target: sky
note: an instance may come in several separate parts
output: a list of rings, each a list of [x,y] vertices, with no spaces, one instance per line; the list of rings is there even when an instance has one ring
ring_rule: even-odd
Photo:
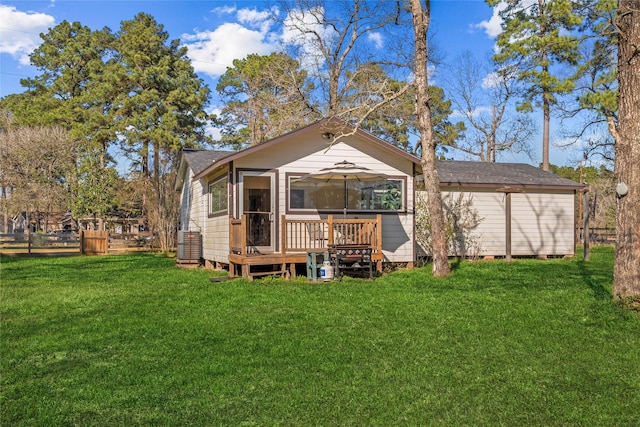
[[[132,1],[118,0],[104,1],[56,0],[40,1],[0,0],[0,97],[21,92],[20,79],[37,75],[37,70],[29,64],[28,55],[41,43],[40,34],[64,21],[77,22],[96,30],[108,27],[114,32],[118,30],[122,21],[131,20],[140,12],[149,13],[167,31],[171,40],[178,39],[187,47],[195,71],[211,89],[211,112],[219,107],[215,86],[218,78],[235,59],[241,59],[252,53],[264,55],[276,51],[282,42],[286,43],[287,37],[270,19],[275,14],[282,14],[275,1],[225,1],[185,0]],[[444,62],[450,61],[467,49],[479,57],[491,56],[495,43],[495,37],[500,33],[500,21],[495,11],[482,0],[432,0],[430,34]],[[552,129],[551,163],[559,165],[571,164],[575,157],[572,153],[553,147],[555,136]],[[505,155],[500,161],[539,164],[541,159],[537,141],[542,138],[537,136],[533,143],[534,159],[519,155]],[[394,41],[380,38],[370,40],[377,49],[392,48]],[[437,70],[434,76],[437,85]]]

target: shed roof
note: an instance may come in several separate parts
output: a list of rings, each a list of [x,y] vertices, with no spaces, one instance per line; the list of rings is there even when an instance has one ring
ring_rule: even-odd
[[[447,161],[437,161],[437,169],[441,185],[448,186],[483,186],[525,188],[530,187],[568,189],[579,189],[585,187],[583,185],[527,164],[517,163],[494,163],[467,161]]]

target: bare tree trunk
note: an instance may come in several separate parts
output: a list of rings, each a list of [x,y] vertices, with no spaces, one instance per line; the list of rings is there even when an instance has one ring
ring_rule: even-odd
[[[156,165],[151,168],[154,172],[154,177],[142,177],[136,186],[141,195],[143,205],[150,229],[154,237],[154,247],[164,252],[173,249],[175,245],[175,236],[180,213],[179,196],[173,189],[172,184],[175,180],[175,173],[167,172],[175,162],[174,153],[170,153],[158,147],[152,158]]]
[[[9,233],[9,215],[8,210],[6,206],[6,202],[8,198],[6,188],[3,183],[1,190],[0,188],[0,201],[3,208],[2,210],[3,220],[3,233]]]
[[[413,21],[415,40],[415,75],[416,81],[418,125],[420,133],[420,141],[422,149],[421,165],[423,170],[425,187],[428,197],[428,210],[430,219],[433,257],[433,267],[432,272],[435,277],[447,276],[450,271],[448,263],[445,224],[440,187],[439,177],[436,168],[436,143],[433,137],[428,89],[427,60],[427,34],[430,18],[430,0],[426,0],[424,9],[421,0],[410,0],[410,9]]]
[[[617,132],[618,136],[616,143],[615,175],[617,183],[624,183],[627,188],[627,193],[618,197],[616,216],[616,255],[614,269],[614,297],[624,300],[633,299],[640,300],[640,124],[640,43],[640,0],[618,0],[618,27],[620,31],[618,46],[619,112],[619,119]]]

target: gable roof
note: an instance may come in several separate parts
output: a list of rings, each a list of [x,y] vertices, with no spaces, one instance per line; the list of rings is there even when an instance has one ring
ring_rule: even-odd
[[[525,188],[572,189],[580,189],[586,187],[569,179],[560,177],[551,172],[544,171],[531,165],[519,163],[494,163],[467,161],[437,161],[437,168],[441,186],[480,186]]]
[[[237,159],[272,147],[282,142],[301,134],[313,131],[321,133],[329,133],[333,130],[336,135],[340,135],[344,131],[344,133],[352,133],[396,155],[407,159],[418,165],[420,164],[420,159],[413,155],[371,134],[359,128],[354,129],[353,127],[338,119],[332,118],[324,119],[291,132],[254,146],[249,147],[240,151],[234,152],[226,156],[218,158],[215,163],[195,174],[194,179],[200,179],[214,169]]]

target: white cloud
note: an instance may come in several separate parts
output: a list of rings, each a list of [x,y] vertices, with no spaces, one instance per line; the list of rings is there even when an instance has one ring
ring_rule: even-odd
[[[271,17],[271,13],[268,11],[260,11],[253,9],[248,9],[244,8],[237,11],[237,18],[239,22],[252,25],[260,24]]]
[[[2,16],[2,23],[0,26],[0,53],[6,53],[11,55],[15,58],[23,65],[29,65],[29,54],[40,45],[42,41],[38,34],[47,32],[49,28],[53,27],[55,23],[54,17],[43,13],[25,12],[18,11],[14,6],[0,5],[0,16]]]
[[[290,11],[284,21],[283,35],[283,39],[286,43],[295,44],[304,44],[308,41],[314,41],[313,33],[322,36],[327,33],[328,28],[322,25],[324,18],[324,8],[317,7],[306,11],[296,10]]]
[[[320,69],[325,62],[325,58],[319,45],[318,38],[328,43],[337,33],[329,26],[323,25],[324,19],[324,8],[320,7],[315,8],[303,11],[299,10],[292,10],[285,19],[283,24],[282,37],[282,41],[286,44],[296,46],[301,49],[302,53],[299,57],[303,59],[301,66],[306,69]]]
[[[497,71],[490,72],[482,79],[481,86],[484,89],[493,89],[504,85],[516,80],[518,75],[517,68],[513,66],[503,66]]]
[[[502,80],[502,79],[497,73],[493,72],[491,72],[486,75],[483,79],[481,85],[482,89],[490,89],[495,88],[499,85]]]
[[[502,31],[502,25],[503,21],[499,14],[507,7],[507,3],[503,0],[495,5],[493,8],[493,13],[490,19],[482,21],[474,26],[473,27],[484,30],[487,35],[491,38],[496,38]],[[522,0],[520,10],[524,10],[529,9],[532,5],[536,4],[538,0]]]
[[[502,11],[506,6],[504,2],[500,2],[493,8],[493,12],[492,17],[488,20],[482,21],[474,27],[484,30],[488,37],[492,38],[496,38],[502,31],[502,19],[499,15],[500,11]]]
[[[471,112],[471,117],[478,117],[484,114],[492,114],[492,107],[486,106],[480,106]],[[458,110],[454,110],[449,117],[455,119],[463,119],[467,118],[469,114],[467,112],[463,113],[462,111]]]
[[[272,17],[278,15],[278,9],[275,7],[270,10],[259,11],[254,9],[248,9],[246,8],[238,10],[236,15],[238,22],[254,28],[259,28],[261,32],[265,33],[269,31],[274,22]]]
[[[216,14],[220,16],[221,15],[226,15],[235,13],[237,7],[233,6],[223,6],[221,7],[217,7],[211,10],[211,12]]]
[[[188,48],[188,56],[192,59],[195,72],[202,72],[214,77],[224,74],[227,68],[233,66],[233,59],[241,59],[250,54],[266,55],[276,50],[277,45],[271,41],[270,34],[249,29],[237,23],[224,23],[213,31],[204,31],[191,35],[182,35],[182,40]]]
[[[214,126],[207,126],[206,130],[205,128],[205,133],[212,138],[212,139],[217,141],[221,139],[222,136],[221,129]],[[209,114],[213,114],[217,116],[219,116],[220,115],[222,111],[220,107],[212,107],[214,108],[210,108],[207,112]]]
[[[249,54],[267,55],[275,51],[279,44],[279,37],[270,29],[275,21],[271,18],[279,13],[277,8],[261,11],[254,9],[230,7],[225,6],[213,9],[212,13],[229,15],[234,14],[237,22],[227,22],[212,30],[198,31],[194,34],[182,34],[181,39],[188,48],[188,56],[192,59],[195,72],[202,72],[214,78],[224,74],[227,68],[233,66],[233,60],[245,58]]]
[[[372,42],[376,48],[377,49],[381,49],[383,46],[383,39],[381,34],[376,32],[372,33],[368,33],[368,40]]]

